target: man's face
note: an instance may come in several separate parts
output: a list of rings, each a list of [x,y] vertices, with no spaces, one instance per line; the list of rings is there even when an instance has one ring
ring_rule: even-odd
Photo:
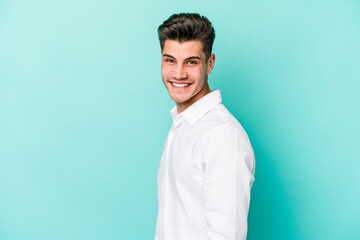
[[[206,60],[201,41],[195,40],[188,41],[181,43],[175,40],[165,40],[163,50],[161,51],[162,57],[161,72],[163,81],[172,99],[176,102],[177,108],[179,113],[181,112],[205,95],[210,92],[207,81],[207,75],[211,72],[214,65],[215,55],[213,54]]]

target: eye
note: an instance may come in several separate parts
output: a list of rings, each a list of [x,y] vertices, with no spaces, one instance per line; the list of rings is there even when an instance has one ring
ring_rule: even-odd
[[[172,59],[165,59],[165,62],[172,63],[176,62]]]
[[[191,61],[186,62],[190,65],[194,65],[198,63],[195,61],[189,60]]]

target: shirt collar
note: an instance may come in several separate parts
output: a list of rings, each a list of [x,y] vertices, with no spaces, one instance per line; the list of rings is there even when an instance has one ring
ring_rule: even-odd
[[[223,102],[222,101],[220,90],[216,90],[207,94],[194,103],[178,115],[176,106],[173,107],[170,111],[171,114],[173,119],[173,122],[178,121],[179,118],[183,118],[192,126],[203,116],[212,108],[219,103]]]

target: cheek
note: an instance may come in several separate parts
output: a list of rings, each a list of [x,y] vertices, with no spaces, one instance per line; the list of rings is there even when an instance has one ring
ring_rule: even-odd
[[[200,69],[194,69],[188,72],[189,76],[190,76],[198,83],[200,83],[204,78],[204,74],[202,70]]]
[[[161,68],[161,73],[163,77],[167,77],[165,76],[169,75],[170,71],[170,69],[164,65],[162,65]]]

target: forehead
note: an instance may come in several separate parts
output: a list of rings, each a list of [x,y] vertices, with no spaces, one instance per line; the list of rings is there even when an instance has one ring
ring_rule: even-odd
[[[179,41],[175,40],[171,40],[167,39],[169,40],[165,40],[163,49],[162,54],[168,54],[175,57],[176,58],[187,58],[193,56],[203,57],[205,55],[203,51],[202,42],[199,40],[193,40],[182,42],[180,43]]]

